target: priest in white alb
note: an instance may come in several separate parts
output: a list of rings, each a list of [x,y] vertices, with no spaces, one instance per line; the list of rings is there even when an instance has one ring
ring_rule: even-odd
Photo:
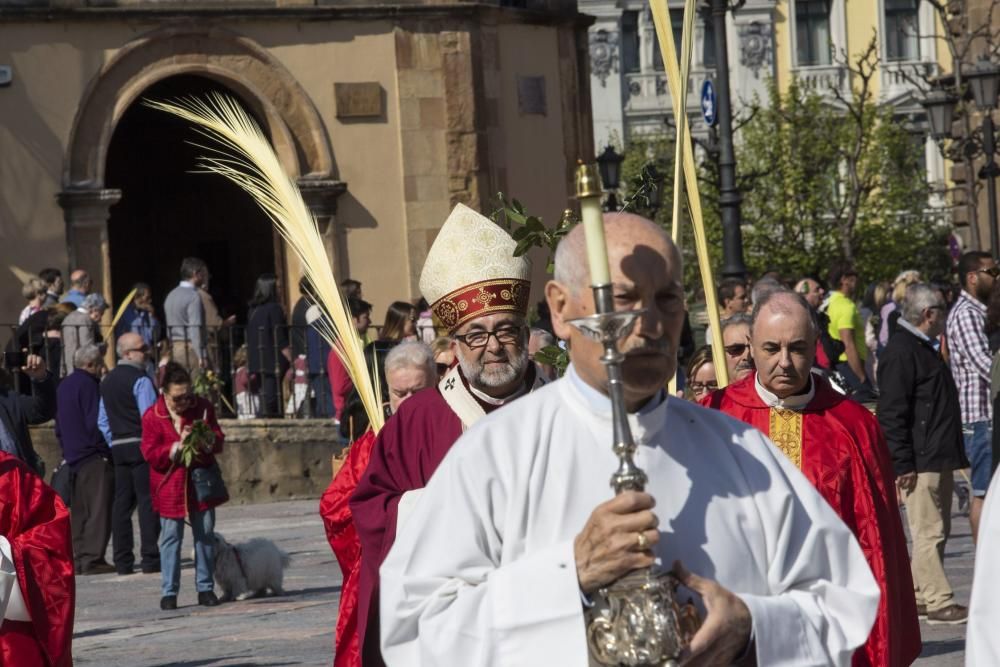
[[[705,619],[683,658],[686,665],[846,665],[871,632],[880,593],[856,539],[805,477],[759,432],[720,413],[668,396],[662,387],[674,372],[685,306],[679,253],[659,226],[632,214],[608,214],[604,218],[616,309],[647,309],[621,345],[626,405],[638,449],[634,460],[648,475],[647,493],[629,491],[615,497],[608,481],[619,462],[612,450],[611,409],[599,344],[588,340],[567,322],[595,312],[581,227],[575,228],[557,248],[555,278],[545,288],[556,334],[569,342],[572,364],[562,379],[475,423],[449,451],[400,531],[381,569],[381,636],[383,656],[388,666],[582,666],[590,664],[583,611],[593,593],[632,570],[654,564],[674,571],[683,583],[680,600],[693,595]]]

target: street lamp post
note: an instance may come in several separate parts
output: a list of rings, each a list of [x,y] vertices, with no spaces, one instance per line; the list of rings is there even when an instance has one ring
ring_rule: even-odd
[[[741,197],[736,186],[728,57],[726,18],[730,0],[711,0],[711,11],[715,36],[716,66],[715,86],[716,90],[719,131],[719,158],[720,202],[723,243],[723,264],[721,273],[725,277],[745,278],[746,269],[743,259],[743,250],[740,208]]]
[[[986,180],[989,227],[992,253],[995,257],[1000,250],[997,204],[996,178],[1000,171],[995,159],[995,140],[992,114],[997,104],[1000,81],[1000,68],[988,60],[980,60],[967,76],[977,108],[983,113],[982,130],[982,148],[986,161],[978,176]]]
[[[613,147],[609,143],[604,150],[596,159],[600,175],[604,188],[609,194],[605,204],[606,211],[616,211],[618,207],[617,199],[615,194],[620,184],[620,166],[624,159],[622,155],[617,154]]]

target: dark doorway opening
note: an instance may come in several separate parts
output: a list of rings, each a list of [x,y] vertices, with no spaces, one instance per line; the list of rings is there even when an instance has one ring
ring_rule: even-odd
[[[143,99],[169,100],[220,92],[239,98],[222,84],[201,76],[183,75],[167,78],[151,86],[125,113],[114,132],[108,151],[105,181],[108,187],[122,189],[121,202],[111,208],[108,226],[113,305],[116,309],[137,281],[151,284],[157,311],[161,314],[165,296],[179,281],[179,268],[183,257],[196,256],[206,261],[212,277],[209,289],[224,318],[234,314],[241,325],[246,321],[247,307],[257,275],[268,272],[281,273],[276,247],[278,242],[271,223],[248,195],[219,175],[194,173],[199,158],[207,151],[190,143],[208,143],[188,122],[141,104]]]

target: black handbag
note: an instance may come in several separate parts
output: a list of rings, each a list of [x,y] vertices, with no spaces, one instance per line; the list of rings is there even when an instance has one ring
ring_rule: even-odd
[[[191,480],[194,485],[196,498],[199,503],[218,503],[225,502],[229,497],[218,463],[214,461],[210,466],[195,468],[191,470]]]

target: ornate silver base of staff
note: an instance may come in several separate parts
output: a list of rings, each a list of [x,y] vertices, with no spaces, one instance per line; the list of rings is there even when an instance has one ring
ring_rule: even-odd
[[[596,593],[594,606],[587,610],[587,638],[591,655],[599,664],[618,666],[674,666],[686,642],[681,632],[680,608],[675,599],[677,582],[672,575],[646,568],[632,572]],[[633,456],[636,449],[627,417],[622,380],[622,364],[625,356],[618,350],[618,342],[628,334],[643,311],[614,312],[613,308],[612,285],[598,285],[593,288],[598,314],[570,322],[587,336],[602,343],[605,351],[601,359],[607,369],[613,421],[613,449],[619,458],[619,467],[610,480],[616,494],[628,490],[643,491],[647,480],[645,473],[634,463]]]

